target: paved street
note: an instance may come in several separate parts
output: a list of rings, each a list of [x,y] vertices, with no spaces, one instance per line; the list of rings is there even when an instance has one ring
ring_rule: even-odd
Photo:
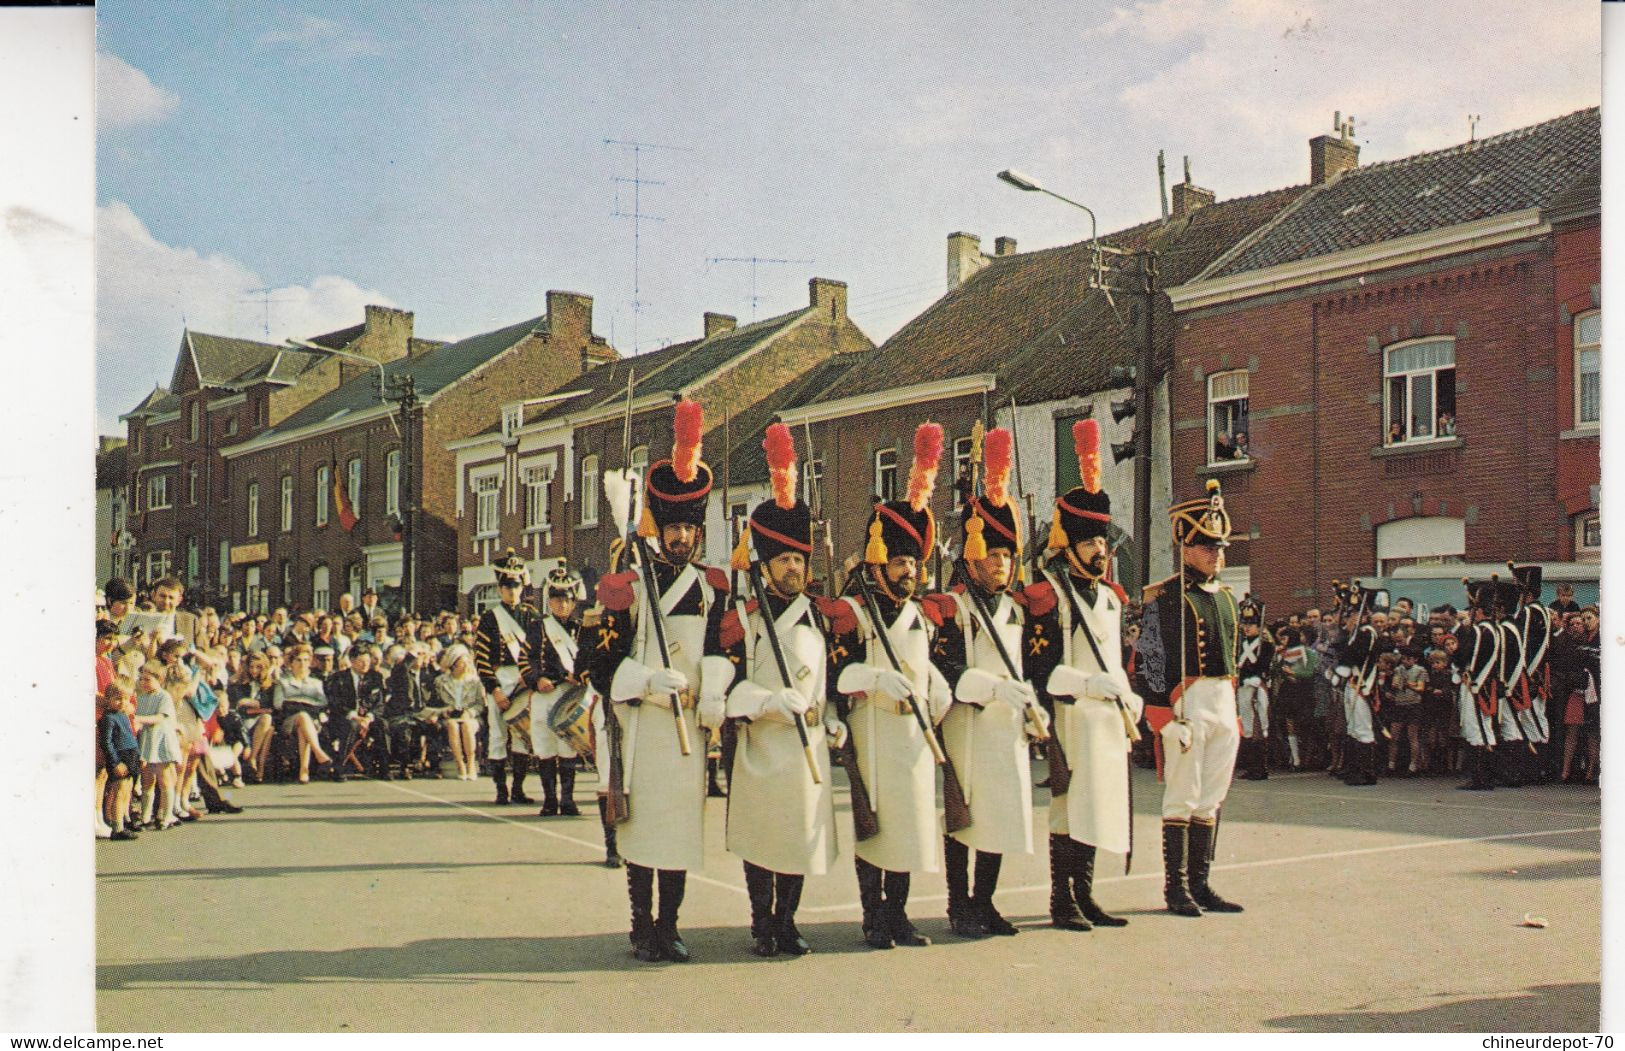
[[[999,903],[1021,936],[962,943],[947,932],[941,875],[916,878],[910,913],[935,946],[876,953],[862,946],[849,842],[831,875],[809,880],[800,924],[816,953],[799,961],[751,957],[740,864],[722,850],[723,800],[710,801],[708,870],[691,878],[681,926],[696,961],[686,966],[637,964],[628,953],[624,875],[604,870],[590,774],[579,781],[583,818],[538,820],[531,809],[491,807],[489,782],[430,781],[263,786],[235,793],[249,811],[124,843],[98,843],[98,1024],[102,1030],[842,1030],[1597,1031],[1600,934],[1599,797],[1596,788],[1553,786],[1468,795],[1444,780],[1393,780],[1355,790],[1322,775],[1299,774],[1234,785],[1221,831],[1214,886],[1247,906],[1245,915],[1181,919],[1162,912],[1156,787],[1149,771],[1136,771],[1138,856],[1131,876],[1105,854],[1096,898],[1132,921],[1127,928],[1076,935],[1047,927],[1047,854],[1006,859]],[[1546,930],[1520,926],[1526,913],[1547,919]]]

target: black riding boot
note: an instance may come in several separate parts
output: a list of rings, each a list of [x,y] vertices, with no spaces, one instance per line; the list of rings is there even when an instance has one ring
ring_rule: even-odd
[[[1177,916],[1200,917],[1201,910],[1191,896],[1187,887],[1187,859],[1189,826],[1186,822],[1165,820],[1163,824],[1163,848],[1165,871],[1164,895],[1166,907]]]
[[[577,760],[573,757],[556,759],[558,773],[559,813],[563,816],[580,816],[580,811],[574,796],[574,790]]]
[[[1243,907],[1220,897],[1209,885],[1209,875],[1214,834],[1216,829],[1214,824],[1193,819],[1189,827],[1189,884],[1191,897],[1201,909],[1207,912],[1238,913],[1243,911]],[[1375,744],[1369,746],[1371,755],[1375,756]]]
[[[1092,888],[1096,851],[1096,847],[1091,844],[1078,843],[1073,846],[1074,862],[1071,872],[1072,895],[1083,915],[1094,925],[1108,927],[1122,927],[1128,924],[1128,920],[1108,914],[1095,903],[1092,897]]]
[[[662,958],[672,962],[689,962],[690,955],[677,930],[678,915],[686,889],[686,870],[663,870],[658,873],[659,893],[659,916],[656,923],[656,939]]]
[[[654,870],[635,864],[629,864],[626,869],[631,912],[631,931],[629,937],[632,944],[635,957],[642,962],[657,962],[661,957],[656,939],[653,915],[653,896]]]
[[[984,938],[988,932],[973,908],[970,891],[969,858],[969,848],[951,836],[944,836],[945,872],[948,897],[947,908],[951,931],[962,938]]]
[[[524,783],[529,771],[530,757],[526,755],[515,755],[512,760],[512,781],[509,796],[512,803],[520,805],[536,802],[524,792]]]
[[[1003,855],[977,850],[975,860],[973,906],[987,932],[992,935],[1011,936],[1018,933],[1018,929],[999,914],[993,903],[993,896],[996,891]]]
[[[773,897],[774,893],[774,873],[746,861],[743,866],[751,913],[751,933],[753,940],[752,952],[759,957],[771,957],[777,955],[778,948],[774,927]]]
[[[608,798],[604,796],[597,796],[597,802],[606,850],[604,865],[608,868],[620,868],[624,863],[617,849],[616,826],[608,820]]]
[[[929,946],[932,940],[918,931],[907,917],[906,908],[911,882],[911,873],[885,871],[883,884],[885,897],[885,910],[887,926],[895,944],[905,946]]]
[[[491,760],[492,777],[496,785],[496,797],[494,801],[496,805],[508,805],[510,801],[507,779],[507,761],[503,758],[498,760]]]
[[[1458,786],[1461,790],[1476,791],[1488,791],[1494,789],[1493,781],[1487,776],[1486,749],[1480,746],[1471,746],[1468,751],[1467,761],[1470,780],[1465,784]]]
[[[726,794],[719,782],[718,777],[721,765],[721,759],[707,757],[707,796],[713,798],[724,798]]]
[[[1353,757],[1350,761],[1350,775],[1344,782],[1352,787],[1368,787],[1377,784],[1375,770],[1377,746],[1375,742],[1368,744],[1351,741],[1349,747],[1353,749]]]
[[[556,758],[537,760],[536,764],[541,781],[544,798],[542,805],[538,813],[538,817],[547,817],[556,816],[559,812],[558,798],[556,786],[556,777],[558,762]]]
[[[1052,926],[1066,930],[1087,931],[1093,928],[1080,909],[1072,888],[1073,855],[1076,845],[1068,836],[1052,833],[1049,837],[1050,885],[1050,913]]]
[[[805,876],[793,874],[774,874],[775,899],[774,926],[778,950],[786,955],[801,956],[812,950],[795,925],[795,914],[798,909],[805,880]]]
[[[1255,742],[1255,749],[1253,769],[1254,780],[1263,780],[1268,779],[1269,753],[1270,742],[1268,736],[1261,736]]]
[[[894,947],[893,938],[885,921],[885,910],[882,887],[884,875],[880,869],[861,858],[856,858],[855,863],[862,913],[862,925],[865,941],[873,949],[890,949]]]

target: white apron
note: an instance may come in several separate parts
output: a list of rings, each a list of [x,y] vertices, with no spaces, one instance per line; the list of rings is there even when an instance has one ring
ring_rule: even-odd
[[[745,616],[745,676],[729,694],[727,715],[753,720],[739,723],[730,779],[726,841],[728,850],[750,863],[779,874],[824,875],[836,855],[833,791],[823,720],[826,676],[825,639],[806,596],[797,596],[774,622],[795,689],[813,702],[804,719],[822,784],[812,782],[797,729],[778,712],[762,715],[763,702],[784,685],[762,622],[762,610]]]
[[[486,698],[487,757],[492,760],[505,760],[510,756],[530,756],[532,749],[531,740],[540,722],[545,732],[545,713],[538,717],[533,697],[529,732],[510,725],[490,695]],[[516,660],[516,646],[523,647],[525,633],[513,616],[499,603],[492,610],[505,642],[505,655],[511,659],[495,667],[493,672],[504,694],[512,700],[516,692],[522,688],[521,670]]]
[[[693,707],[681,709],[691,748],[689,756],[682,756],[671,710],[647,701],[635,706],[617,700],[616,715],[623,729],[622,753],[625,788],[631,811],[630,819],[618,826],[618,848],[626,861],[655,869],[698,870],[703,869],[706,733],[699,725]],[[716,600],[715,593],[696,566],[685,567],[662,598],[665,634],[672,668],[684,673],[697,694],[706,623],[705,614]],[[643,614],[644,579],[641,573],[633,584],[634,598],[629,612],[636,622],[631,659],[652,670],[663,667],[651,618]],[[696,587],[703,596],[699,615],[672,616],[668,611]]]
[[[1070,703],[1057,699],[1053,732],[1060,741],[1072,774],[1068,792],[1050,799],[1050,831],[1111,852],[1127,853],[1130,844],[1128,777],[1129,743],[1121,714],[1115,701],[1083,696]],[[1045,574],[1054,588],[1067,589],[1086,623],[1074,624],[1073,607],[1065,592],[1057,596],[1063,642],[1062,661],[1086,674],[1102,672],[1117,680],[1125,694],[1133,692],[1121,662],[1121,605],[1115,593],[1105,584],[1098,585],[1092,606],[1072,587],[1068,576]],[[1105,663],[1101,667],[1082,632],[1090,631]]]
[[[561,683],[552,692],[538,693],[533,697],[532,739],[534,755],[539,759],[574,759],[576,754],[571,744],[548,728],[550,714],[554,703],[559,699]],[[576,641],[551,613],[543,616],[543,633],[558,655],[565,674],[574,673],[577,653]]]
[[[966,703],[953,704],[941,725],[945,748],[959,778],[972,818],[971,826],[950,834],[967,847],[988,853],[1031,853],[1033,849],[1031,773],[1024,716],[1008,704],[995,699],[980,708]],[[985,629],[972,597],[955,591],[956,620],[966,638],[966,668],[986,671],[1001,679],[1009,679],[1009,672]],[[993,623],[1019,673],[1021,669],[1022,611],[1006,592],[988,603]]]

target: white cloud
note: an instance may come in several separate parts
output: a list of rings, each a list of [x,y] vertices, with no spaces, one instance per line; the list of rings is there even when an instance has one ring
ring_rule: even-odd
[[[1228,196],[1307,178],[1307,138],[1331,131],[1333,110],[1356,115],[1365,160],[1389,159],[1465,141],[1469,113],[1481,115],[1479,136],[1505,131],[1596,104],[1600,98],[1600,36],[1598,6],[1585,0],[1482,0],[1465,20],[1456,5],[1407,5],[1401,9],[1383,0],[1147,0],[1118,8],[1094,36],[1124,39],[1182,53],[1122,89],[1119,100],[1138,122],[1165,127],[1170,147],[1200,157],[1197,180]],[[1245,187],[1217,185],[1214,168],[1248,181]]]
[[[167,117],[179,105],[179,98],[175,93],[153,84],[147,75],[111,53],[97,51],[97,93],[99,126],[106,128],[120,128],[157,123]]]
[[[374,38],[336,21],[302,13],[292,27],[266,32],[256,39],[256,45],[262,48],[277,48],[284,47],[331,57],[373,56],[382,54],[383,48]]]
[[[306,337],[360,323],[366,304],[395,305],[387,296],[339,276],[323,275],[301,284],[265,290],[265,282],[247,266],[232,257],[166,244],[154,237],[126,203],[115,200],[97,209],[97,299],[98,421],[103,433],[123,433],[116,416],[132,408],[155,384],[168,385],[184,322],[193,330],[278,343],[290,336]],[[269,303],[269,336],[265,331],[267,296]]]

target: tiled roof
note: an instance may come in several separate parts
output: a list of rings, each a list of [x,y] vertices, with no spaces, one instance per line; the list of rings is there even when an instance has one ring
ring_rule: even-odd
[[[1066,397],[1106,389],[1112,365],[1133,364],[1136,326],[1126,331],[1137,296],[1117,294],[1114,302],[1089,287],[1093,256],[1089,241],[1061,247],[995,258],[966,282],[952,290],[892,336],[868,359],[831,384],[815,401],[829,401],[898,387],[905,377],[944,379],[981,373],[997,373],[1001,389],[1011,391],[1022,402]],[[1209,205],[1180,220],[1144,223],[1099,238],[1104,244],[1129,252],[1157,247],[1162,287],[1187,280],[1242,237],[1263,224],[1305,191],[1301,186]],[[1166,357],[1168,340],[1158,340]]]
[[[366,323],[362,323],[332,332],[313,337],[308,341],[332,349],[344,349],[365,333]]]
[[[1600,110],[1594,107],[1525,128],[1442,150],[1352,169],[1305,196],[1295,208],[1205,272],[1201,278],[1223,277],[1341,251],[1530,208],[1549,206],[1600,154]]]
[[[712,465],[720,486],[724,461],[728,464],[730,485],[745,485],[767,481],[768,473],[762,439],[768,425],[775,416],[789,407],[808,403],[855,367],[863,364],[878,352],[871,350],[835,354],[726,422],[732,442],[731,450],[725,449],[723,425],[714,426],[705,439],[705,447],[722,451],[707,454],[707,462]],[[807,455],[802,433],[795,434],[799,457]]]
[[[181,400],[164,387],[155,385],[152,391],[135,407],[120,418],[126,419],[142,416],[155,415],[179,410]]]
[[[1593,158],[1591,163],[1577,175],[1574,181],[1546,207],[1548,219],[1556,221],[1593,212],[1600,208],[1600,155]]]
[[[718,334],[693,346],[693,352],[682,356],[656,372],[648,372],[648,380],[638,380],[636,396],[660,392],[677,393],[690,384],[704,377],[758,343],[778,335],[796,321],[810,312],[807,307],[795,311]]]
[[[275,345],[255,341],[189,331],[186,336],[197,364],[199,386],[234,386],[236,380],[244,374],[265,366],[275,359],[281,348]]]
[[[539,317],[441,346],[416,358],[402,357],[382,366],[386,377],[409,375],[414,377],[418,397],[425,400],[516,344],[543,325],[545,318]],[[372,408],[378,404],[379,377],[374,369],[368,370],[296,412],[265,433],[265,437],[281,434],[306,426]]]

